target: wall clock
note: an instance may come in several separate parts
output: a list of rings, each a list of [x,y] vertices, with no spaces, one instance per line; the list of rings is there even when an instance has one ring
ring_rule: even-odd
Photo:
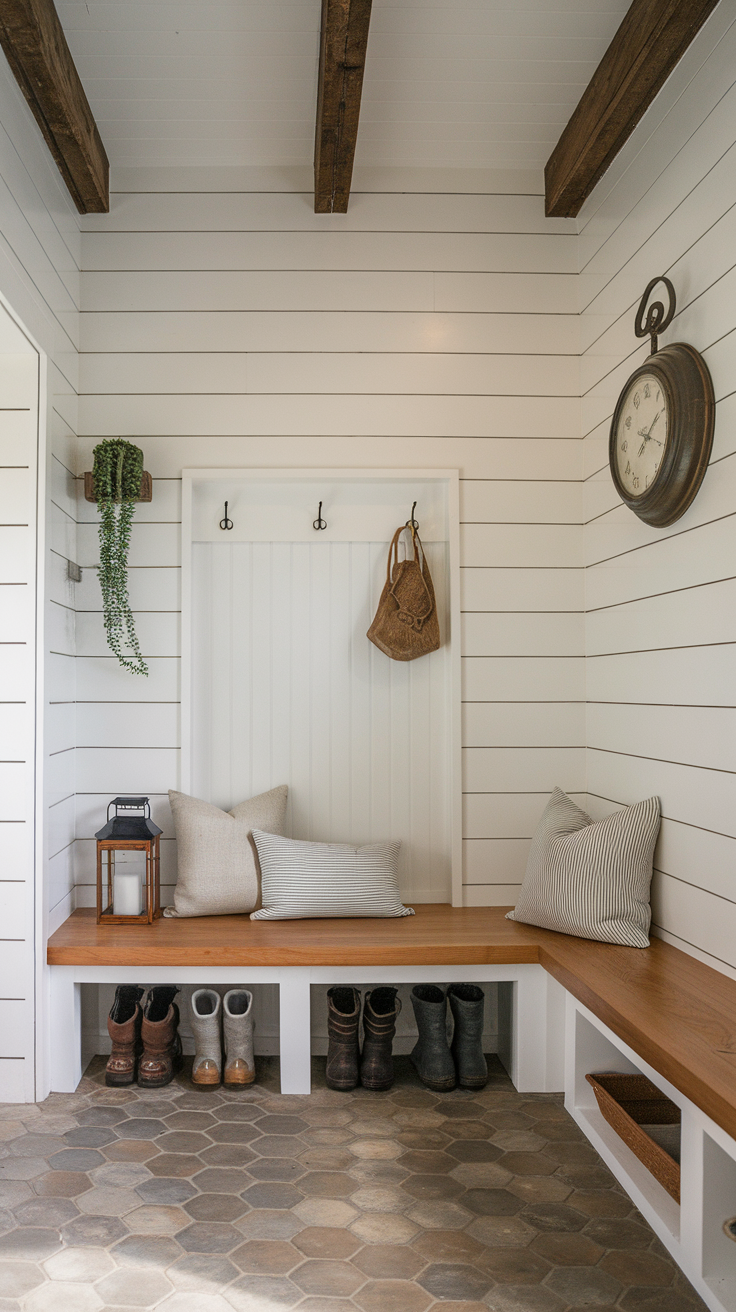
[[[658,527],[669,526],[683,515],[696,496],[706,471],[712,447],[715,418],[715,401],[709,369],[699,352],[687,343],[675,343],[658,350],[658,335],[671,323],[676,307],[675,291],[668,278],[654,278],[646,288],[636,316],[635,332],[638,337],[651,336],[651,355],[628,379],[618,398],[611,425],[609,443],[609,462],[614,484],[623,502],[646,523]],[[670,304],[666,313],[662,301],[653,301],[644,317],[650,295],[660,281],[667,289]]]

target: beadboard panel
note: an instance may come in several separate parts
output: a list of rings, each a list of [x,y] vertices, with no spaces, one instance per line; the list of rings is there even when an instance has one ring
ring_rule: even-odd
[[[197,543],[193,547],[192,752],[192,792],[225,808],[285,781],[290,787],[290,826],[293,836],[311,841],[375,842],[400,838],[399,883],[405,899],[450,901],[451,842],[448,764],[451,758],[448,707],[449,652],[446,644],[419,662],[391,662],[364,639],[383,585],[386,544],[354,543],[317,544]],[[444,546],[426,544],[443,635],[448,632],[449,596]]]

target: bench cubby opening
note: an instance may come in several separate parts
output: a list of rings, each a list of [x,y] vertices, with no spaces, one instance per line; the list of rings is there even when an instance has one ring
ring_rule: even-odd
[[[736,1307],[736,1241],[724,1233],[724,1222],[736,1216],[736,1145],[732,1144],[733,1155],[707,1131],[703,1133],[703,1246],[702,1267],[704,1279],[723,1307],[730,1310]]]
[[[585,1075],[607,1072],[647,1075],[668,1098],[674,1092],[665,1081],[594,1017],[570,997],[568,1001],[567,1034],[568,1057],[566,1083],[566,1106],[600,1155],[634,1200],[664,1243],[669,1247],[672,1241],[680,1243],[680,1207],[604,1118],[598,1106],[593,1089]],[[681,1096],[672,1099],[682,1108]]]

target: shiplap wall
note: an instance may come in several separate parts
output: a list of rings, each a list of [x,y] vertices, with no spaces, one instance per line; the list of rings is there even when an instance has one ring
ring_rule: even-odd
[[[142,171],[113,193],[111,215],[84,219],[80,475],[99,436],[123,433],[139,440],[154,478],[153,503],[139,506],[132,539],[131,593],[150,679],[125,675],[106,652],[96,576],[95,510],[80,499],[79,553],[85,570],[77,618],[79,705],[77,873],[79,903],[93,901],[93,834],[109,797],[126,789],[150,793],[165,834],[164,880],[169,894],[175,866],[166,791],[178,781],[179,530],[180,470],[186,466],[459,467],[461,476],[466,902],[512,902],[521,877],[529,838],[548,791],[557,782],[575,794],[584,791],[582,561],[576,239],[572,222],[544,220],[540,182],[523,174],[464,177],[465,193],[449,195],[453,175],[437,172],[435,189],[398,192],[397,174],[362,190],[359,175],[347,216],[314,216],[308,181],[291,191],[275,173],[219,170],[215,187],[206,171],[181,170],[161,182]]]
[[[38,565],[36,530],[39,460],[39,356],[0,305],[0,915],[0,1100],[27,1101],[35,1096],[33,1046],[27,1041],[34,1028],[34,913],[35,908],[37,699],[36,690],[36,585]]]
[[[580,240],[583,344],[583,425],[586,435],[585,528],[588,727],[588,789],[595,814],[655,793],[661,798],[664,820],[654,865],[653,912],[658,934],[733,974],[736,969],[736,727],[734,647],[736,640],[736,394],[733,387],[736,368],[736,148],[734,144],[736,41],[733,4],[718,8],[581,214]],[[688,340],[702,352],[712,374],[718,404],[712,459],[699,495],[687,514],[667,530],[647,528],[617,500],[607,468],[607,435],[615,399],[628,375],[649,353],[633,334],[634,309],[650,277],[667,273],[678,295],[678,314],[660,343]]]
[[[0,53],[0,296],[22,323],[24,335],[0,309],[0,358],[7,363],[10,352],[22,350],[9,374],[3,363],[0,480],[3,525],[23,523],[18,529],[2,529],[2,581],[18,582],[18,561],[8,548],[7,535],[26,539],[22,564],[23,587],[0,588],[0,716],[4,724],[2,759],[22,760],[26,783],[23,825],[0,825],[0,892],[3,910],[3,963],[0,981],[0,1056],[14,1059],[0,1062],[0,1102],[44,1095],[45,1010],[40,1007],[34,1024],[36,998],[44,998],[44,945],[46,928],[68,915],[73,905],[74,780],[76,731],[74,709],[74,587],[66,582],[66,557],[75,557],[76,523],[75,455],[80,236],[75,209],[4,57]],[[23,433],[4,411],[27,372],[27,424]],[[3,820],[17,802],[9,773],[21,768],[3,765]],[[38,614],[34,602],[37,555],[42,550],[40,575],[46,577],[46,608]],[[36,701],[35,660],[37,643],[43,679],[43,732],[36,736],[40,714]],[[42,818],[33,791],[37,748],[44,764]],[[19,594],[29,596],[19,630]]]

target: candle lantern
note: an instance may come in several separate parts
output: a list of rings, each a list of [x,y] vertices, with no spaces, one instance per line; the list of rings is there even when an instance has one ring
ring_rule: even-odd
[[[148,797],[117,797],[108,805],[106,825],[97,833],[97,924],[150,924],[161,915],[160,894],[160,830],[150,819],[150,805]],[[110,811],[114,806],[115,812],[111,819]]]

